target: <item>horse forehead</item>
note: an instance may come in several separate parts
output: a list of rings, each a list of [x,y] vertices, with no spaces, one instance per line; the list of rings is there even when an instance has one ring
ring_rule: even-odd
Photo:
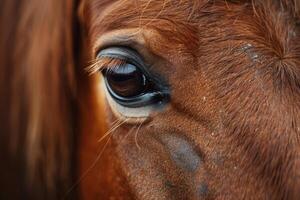
[[[135,1],[131,0],[105,1],[104,2],[96,0],[90,2],[88,7],[91,15],[91,19],[92,23],[101,23],[102,27],[105,26],[121,27],[124,26],[141,26],[153,24],[159,21],[169,21],[163,25],[168,26],[175,23],[178,27],[183,21],[187,21],[189,17],[195,13],[196,9],[193,7],[201,7],[197,4],[202,1],[178,0],[169,1],[161,0],[149,0],[151,1],[141,0]]]

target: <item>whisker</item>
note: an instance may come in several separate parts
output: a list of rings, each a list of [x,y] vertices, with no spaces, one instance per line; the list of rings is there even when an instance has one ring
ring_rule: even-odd
[[[101,157],[108,144],[110,140],[112,135],[111,135],[99,153],[94,161],[90,166],[82,175],[70,188],[66,193],[65,198],[66,198],[69,193],[73,191],[74,188],[78,186],[78,185],[86,176],[90,171],[94,168]]]
[[[110,126],[111,126],[109,130],[105,132],[103,136],[99,139],[98,138],[98,142],[99,142],[105,138],[108,134],[108,132],[112,132],[110,131],[115,128],[117,125],[118,127],[119,122],[120,124],[122,120],[120,119],[118,119],[114,121]]]
[[[118,122],[109,130],[97,141],[100,142],[105,138],[111,133],[114,131],[123,124],[127,122],[129,120],[127,119],[123,120],[125,121],[121,121],[121,120]]]
[[[108,132],[112,132],[110,131],[115,128],[117,125],[118,127],[119,122],[120,124],[122,120],[121,119],[117,119],[109,125],[112,127],[106,132],[104,134],[98,141],[99,142],[105,138],[106,137]]]
[[[120,144],[121,144],[126,140],[129,135],[137,126],[138,125],[133,125],[135,126],[131,128],[125,136],[121,139]]]
[[[110,124],[109,124],[112,128],[114,126],[121,121],[121,119],[117,119]]]
[[[138,137],[137,139],[139,129],[140,129],[142,124],[144,123],[142,121],[137,129],[136,133],[135,134],[135,143],[139,151],[141,150],[141,148],[138,143]]]
[[[72,192],[74,188],[78,186],[78,185],[86,176],[96,165],[98,161],[99,161],[107,146],[110,141],[113,134],[110,134],[109,138],[108,139],[99,153],[92,164],[90,166],[80,177],[70,188],[67,192],[66,191],[65,198],[66,198],[70,192]],[[128,120],[124,120],[121,124],[125,123]],[[117,123],[121,120],[116,120],[114,123],[117,121]],[[120,126],[121,125],[117,126],[120,127]],[[116,130],[115,128],[114,130]]]

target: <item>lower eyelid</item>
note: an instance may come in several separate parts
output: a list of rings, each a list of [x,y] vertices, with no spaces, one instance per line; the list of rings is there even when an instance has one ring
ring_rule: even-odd
[[[148,119],[152,110],[152,106],[147,106],[139,108],[128,108],[121,105],[116,102],[110,95],[105,85],[104,81],[102,81],[101,85],[105,92],[105,95],[107,99],[107,101],[111,109],[115,116],[119,118],[130,119],[130,120],[132,123],[144,121]]]

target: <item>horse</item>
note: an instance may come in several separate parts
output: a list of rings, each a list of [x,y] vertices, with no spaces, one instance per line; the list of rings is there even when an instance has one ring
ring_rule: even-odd
[[[49,0],[41,1],[9,0],[0,2],[1,35],[0,40],[0,102],[1,162],[0,199],[173,199],[298,199],[300,195],[300,36],[300,2],[296,0],[75,0]]]

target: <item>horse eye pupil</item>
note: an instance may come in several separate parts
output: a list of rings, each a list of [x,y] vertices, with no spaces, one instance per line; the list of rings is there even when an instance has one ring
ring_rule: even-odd
[[[105,74],[105,76],[110,88],[113,92],[121,97],[127,98],[134,97],[140,95],[147,90],[147,80],[144,74],[136,66],[126,63],[128,64],[108,69]]]

